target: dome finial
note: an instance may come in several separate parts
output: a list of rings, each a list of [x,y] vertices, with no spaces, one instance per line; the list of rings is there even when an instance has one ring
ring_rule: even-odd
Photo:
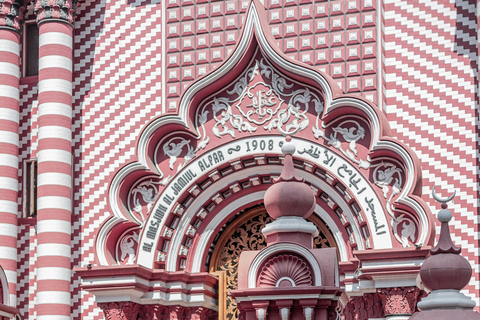
[[[275,219],[284,216],[299,216],[305,218],[309,217],[313,211],[315,204],[315,198],[312,190],[308,185],[304,183],[304,180],[297,175],[295,170],[292,156],[295,151],[295,146],[291,141],[291,137],[287,135],[286,142],[282,147],[282,151],[285,155],[285,160],[281,175],[277,178],[273,180],[274,183],[267,191],[264,198],[265,205],[270,216]]]
[[[430,250],[431,254],[424,262],[420,270],[420,276],[425,287],[432,291],[429,295],[421,300],[417,305],[420,311],[415,313],[409,320],[436,319],[440,320],[455,319],[480,319],[480,315],[472,310],[475,306],[475,302],[460,292],[468,283],[471,278],[472,272],[472,268],[469,262],[465,258],[460,255],[461,248],[455,246],[452,242],[448,224],[452,217],[452,213],[447,208],[447,202],[451,201],[455,195],[455,191],[449,198],[441,198],[436,195],[434,186],[432,190],[432,195],[435,200],[442,203],[442,207],[437,216],[442,225],[439,239],[437,244],[434,248]]]
[[[450,202],[455,197],[456,191],[449,197],[445,198],[439,198],[435,192],[435,185],[432,189],[432,196],[436,201],[441,203],[442,208],[437,215],[437,219],[442,223],[441,228],[440,236],[437,245],[433,248],[431,250],[432,255],[442,253],[453,253],[458,254],[461,252],[461,248],[455,246],[452,242],[448,224],[452,217],[452,212],[447,209],[447,202]]]

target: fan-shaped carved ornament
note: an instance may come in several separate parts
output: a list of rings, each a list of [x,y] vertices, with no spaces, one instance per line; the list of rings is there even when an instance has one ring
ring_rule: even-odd
[[[305,261],[298,257],[293,255],[280,255],[272,258],[266,262],[260,273],[258,280],[258,287],[281,287],[290,286],[294,287],[313,286],[313,279],[310,268]]]

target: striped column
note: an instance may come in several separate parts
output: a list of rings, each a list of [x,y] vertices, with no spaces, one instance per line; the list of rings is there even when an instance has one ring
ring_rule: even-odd
[[[71,130],[72,122],[72,41],[73,29],[70,24],[54,19],[46,19],[39,22],[39,70],[38,95],[39,99],[38,122],[38,159],[37,166],[38,170],[37,191],[37,320],[70,320],[71,282],[71,225],[72,203],[72,155],[71,146],[72,134]]]
[[[18,206],[17,202],[18,196],[18,166],[19,160],[18,156],[19,136],[19,81],[20,73],[19,66],[20,44],[20,27],[24,9],[21,2],[14,0],[10,1],[0,1],[0,38],[0,265],[4,270],[7,278],[9,295],[8,301],[0,301],[16,308],[17,259],[17,220]]]

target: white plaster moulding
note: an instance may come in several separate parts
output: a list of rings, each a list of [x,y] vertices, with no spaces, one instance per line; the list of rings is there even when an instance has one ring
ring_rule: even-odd
[[[206,291],[216,294],[216,289],[207,285],[195,284],[191,285],[179,282],[149,281],[139,277],[120,277],[118,278],[109,278],[89,280],[82,280],[82,284],[86,286],[104,286],[106,289],[97,289],[93,291],[97,303],[125,301],[130,301],[142,304],[156,304],[160,303],[163,305],[180,305],[188,307],[196,307],[201,306],[216,310],[218,309],[218,301],[202,292]],[[111,285],[129,285],[137,283],[153,289],[153,291],[146,291],[139,289],[108,289]],[[188,293],[168,293],[154,290],[159,288],[174,289],[182,289],[192,291]]]
[[[408,193],[412,190],[416,179],[416,174],[414,170],[414,161],[404,147],[400,146],[398,143],[387,140],[380,141],[380,123],[378,117],[371,106],[367,102],[354,98],[348,97],[346,98],[338,98],[333,101],[329,109],[325,108],[325,115],[332,110],[346,106],[356,106],[366,114],[371,122],[372,136],[372,141],[371,152],[381,149],[391,151],[395,154],[399,155],[406,167],[406,173],[405,171],[406,180],[402,191],[396,201],[402,203],[411,208],[415,211],[420,219],[420,226],[428,226],[428,221],[427,214],[422,206],[418,202],[413,199],[408,197]],[[422,228],[416,245],[423,245],[427,239],[428,230],[426,228]]]
[[[220,222],[225,218],[224,214],[229,212],[244,205],[246,201],[254,202],[263,199],[265,191],[260,191],[249,194],[247,199],[243,198],[238,199],[231,203],[220,212],[216,216],[205,229],[198,242],[193,260],[192,269],[192,273],[197,273],[201,271],[203,259],[207,244],[211,241],[211,237],[215,236],[214,231]],[[313,213],[316,214],[330,227],[336,242],[340,255],[341,261],[348,261],[347,245],[344,241],[341,232],[333,220],[322,207],[317,204]]]
[[[122,168],[114,177],[110,185],[109,198],[110,206],[115,217],[122,221],[130,220],[135,222],[140,225],[143,223],[134,216],[127,212],[128,216],[125,216],[125,213],[120,210],[121,206],[118,202],[118,195],[120,190],[120,186],[124,179],[131,173],[141,170],[147,170],[149,169],[140,163],[136,162],[135,163],[131,163]]]
[[[408,194],[414,186],[416,176],[414,162],[409,153],[401,146],[398,143],[390,141],[380,141],[376,146],[372,147],[372,151],[379,149],[383,149],[391,151],[396,154],[401,156],[401,158],[406,167],[406,174],[405,172],[406,180],[403,189],[396,201],[397,202],[404,204],[415,211],[420,220],[420,224],[422,227],[416,245],[423,246],[427,240],[428,229],[428,216],[423,207],[416,201],[412,198],[408,197]]]
[[[223,179],[220,179],[211,185],[187,208],[180,221],[174,236],[172,237],[167,259],[166,266],[166,271],[176,271],[177,253],[179,249],[185,233],[194,215],[200,210],[204,203],[213,197],[218,191],[217,185],[225,186],[237,181],[239,177],[247,177],[251,175],[259,175],[264,174],[279,175],[283,167],[279,165],[263,165],[242,170],[229,175]],[[195,250],[191,273],[201,272],[202,262],[207,245],[210,241],[214,231],[227,216],[232,212],[243,206],[247,203],[251,203],[263,199],[265,191],[261,191],[246,195],[230,203],[219,212],[217,212],[215,216],[206,227],[201,235]],[[359,226],[350,208],[343,198],[329,185],[314,175],[303,171],[297,170],[298,175],[314,185],[322,188],[342,209],[347,216],[360,250],[364,249],[363,242]],[[347,245],[344,241],[340,230],[332,218],[318,205],[315,206],[315,211],[331,229],[334,236],[340,253],[341,261],[348,261]]]
[[[371,277],[375,283],[375,288],[382,288],[405,287],[413,287],[417,286],[417,279],[418,273],[414,273],[410,274],[404,274],[383,276],[377,275]]]
[[[138,161],[146,167],[148,167],[148,161],[146,157],[147,155],[147,150],[148,142],[150,138],[155,132],[159,128],[166,124],[176,124],[184,127],[188,129],[186,122],[187,118],[183,119],[177,115],[166,115],[161,117],[154,120],[146,126],[146,127],[142,132],[139,138],[137,146],[137,153]],[[153,171],[156,168],[149,168]]]
[[[321,299],[334,300],[338,300],[339,298],[338,296],[326,294],[327,295],[319,294],[300,294],[296,295],[287,295],[289,296],[281,295],[265,295],[257,296],[243,297],[239,297],[235,299],[237,302],[252,301],[256,301],[260,300],[261,301],[268,300],[272,301],[286,299],[293,299],[297,300],[304,299]]]
[[[110,265],[107,260],[105,251],[106,239],[111,230],[119,223],[126,220],[127,219],[121,219],[117,217],[113,217],[107,221],[102,227],[99,232],[97,236],[96,243],[96,251],[99,263],[101,266],[105,266]]]
[[[362,262],[362,267],[361,265],[362,270],[377,269],[387,267],[391,268],[392,267],[410,267],[421,266],[425,260],[423,259],[411,259],[413,260],[393,261],[388,261],[366,262]]]
[[[107,237],[111,230],[118,224],[125,221],[131,221],[137,223],[141,228],[142,222],[129,212],[125,212],[120,209],[121,207],[118,201],[118,195],[120,190],[120,186],[123,180],[130,174],[136,171],[145,170],[149,169],[141,163],[136,162],[128,164],[124,167],[115,175],[110,184],[109,192],[108,194],[110,206],[113,215],[100,229],[96,241],[96,249],[97,255],[100,265],[109,265],[109,264],[106,258],[105,246]]]

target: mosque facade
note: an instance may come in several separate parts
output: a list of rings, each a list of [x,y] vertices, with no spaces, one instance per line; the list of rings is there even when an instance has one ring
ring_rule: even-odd
[[[418,274],[439,237],[440,223],[434,218],[440,208],[431,195],[434,186],[437,199],[457,193],[449,208],[453,213],[450,235],[474,271],[462,293],[480,307],[478,145],[479,141],[478,22],[480,4],[474,1],[362,0],[163,0],[56,0],[0,0],[0,272],[0,319],[170,319],[195,320],[225,319],[408,320],[418,309],[417,304],[430,293]],[[292,179],[313,192],[313,203],[294,219],[286,218],[302,204],[299,185],[286,184],[292,191],[267,201],[267,190]]]

